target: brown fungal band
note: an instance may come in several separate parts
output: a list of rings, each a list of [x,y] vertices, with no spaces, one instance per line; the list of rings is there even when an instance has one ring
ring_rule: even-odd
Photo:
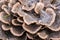
[[[60,40],[60,0],[0,0],[0,40]]]

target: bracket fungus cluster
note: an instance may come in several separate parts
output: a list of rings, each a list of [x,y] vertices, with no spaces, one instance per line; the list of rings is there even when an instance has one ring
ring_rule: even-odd
[[[60,0],[0,0],[0,39],[3,40],[60,40]]]

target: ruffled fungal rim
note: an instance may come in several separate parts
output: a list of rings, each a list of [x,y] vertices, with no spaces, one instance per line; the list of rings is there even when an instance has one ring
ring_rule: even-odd
[[[12,28],[11,27],[10,32],[15,36],[22,36],[25,31],[24,30],[20,33],[16,33],[18,32],[16,31]]]
[[[37,23],[37,18],[33,16],[35,15],[27,15],[29,14],[26,15],[23,17],[24,21],[27,25],[29,25],[33,23]],[[29,20],[30,20],[30,21],[29,22]]]
[[[45,17],[48,16],[47,18],[49,18],[47,20],[44,24],[44,20],[42,19],[45,19],[46,20],[44,17],[41,19],[39,19],[39,23],[43,25],[50,26],[54,23],[56,15],[56,14],[52,8],[48,8],[47,7],[46,12],[42,10],[43,14],[42,15],[46,14],[45,15]],[[50,19],[50,23],[48,20]],[[50,15],[50,16],[49,17],[49,15]],[[52,14],[52,17],[51,16]],[[42,22],[42,20],[43,20],[43,21]],[[49,22],[49,23],[48,24],[48,22]],[[51,17],[51,18],[50,18],[50,17]]]
[[[25,10],[30,11],[35,7],[35,3],[33,6],[29,8],[29,7],[22,6],[22,9]]]
[[[11,11],[14,13],[16,13],[20,10],[23,10],[21,9],[21,5],[18,1],[16,4],[14,4]]]
[[[34,9],[34,10],[38,15],[42,9],[43,11],[44,5],[42,2],[38,2],[40,3],[37,3]]]
[[[0,21],[7,24],[11,24],[9,23],[11,21],[10,15],[7,15],[5,12],[0,12]],[[9,17],[10,19],[5,19],[5,18]],[[5,20],[4,20],[5,19]]]
[[[12,25],[9,21],[10,24],[4,23],[1,21],[3,23],[2,26],[3,31],[6,31],[7,32],[9,30],[10,32],[11,28],[12,28],[13,31],[11,33],[12,35],[17,37],[17,36],[21,38],[22,37],[22,40],[29,40],[25,38],[29,38],[33,40],[40,40],[40,39],[43,39],[46,40],[42,37],[39,38],[39,35],[37,35],[40,31],[47,31],[48,32],[48,30],[44,30],[45,28],[44,29],[41,29],[41,28],[39,29],[40,26],[42,27],[43,25],[47,27],[47,29],[50,29],[50,30],[55,32],[55,31],[60,31],[60,26],[58,25],[57,27],[59,28],[56,28],[56,27],[51,27],[51,25],[47,25],[47,24],[41,24],[41,23],[37,23],[37,22],[39,22],[39,17],[37,18],[37,16],[41,16],[39,15],[40,13],[37,13],[37,12],[36,13],[34,9],[35,9],[36,5],[37,5],[37,3],[41,2],[40,3],[43,3],[44,6],[43,6],[43,8],[40,10],[40,12],[43,10],[46,12],[49,13],[49,11],[47,11],[47,8],[52,8],[53,9],[53,11],[56,11],[57,10],[57,11],[60,10],[60,9],[58,9],[59,7],[56,8],[55,6],[53,6],[54,5],[53,3],[51,3],[53,0],[47,0],[47,1],[46,0],[39,0],[39,1],[38,0],[32,0],[32,1],[38,1],[38,2],[36,2],[36,4],[33,5],[35,7],[31,9],[31,8],[30,9],[23,9],[23,7],[25,7],[25,5],[23,5],[24,3],[21,2],[18,2],[16,0],[15,1],[14,0],[7,0],[7,1],[6,0],[2,0],[0,1],[1,5],[0,5],[0,8],[1,6],[4,6],[4,4],[5,4],[5,6],[7,6],[8,9],[1,8],[2,10],[1,11],[6,11],[4,13],[8,14],[9,15],[8,12],[11,11],[12,14],[11,15],[14,16],[14,18],[13,17],[11,21],[15,19],[16,20],[18,21],[19,23],[24,24],[25,23],[26,26],[25,27],[28,26],[29,28],[26,29],[32,28],[30,30],[33,29],[33,32],[29,32],[24,29],[23,25],[20,26],[14,24],[16,21]],[[11,39],[10,38],[8,40],[21,40],[21,39],[19,39],[17,38],[17,39],[15,39],[16,38],[11,36]],[[18,33],[19,31],[16,31],[16,30],[20,30],[21,31],[23,29],[24,31],[23,34],[21,34],[21,35]],[[8,28],[6,29],[6,26],[5,26],[5,29],[3,25],[8,25],[8,27],[11,26],[11,28]],[[36,27],[35,26],[33,27],[33,23],[36,23],[36,25],[40,25],[39,27],[36,26]],[[29,23],[30,20],[29,19],[33,18],[34,19],[33,22],[31,21],[31,23]],[[48,3],[47,6],[44,3],[43,1],[46,1]],[[23,18],[23,20],[20,20],[18,17],[22,17]],[[30,37],[30,35],[27,35],[28,33],[32,34],[33,36]],[[59,2],[56,0],[55,4],[57,4],[57,1],[59,5]],[[35,32],[34,30],[39,29],[36,33]],[[14,14],[17,14],[18,16],[16,16],[16,19],[15,17]],[[37,35],[38,36],[38,38],[35,38],[36,37],[35,35]],[[21,27],[21,29],[18,29],[18,27]],[[36,16],[36,21],[34,22]],[[52,24],[57,21],[54,21],[53,23],[50,24]],[[27,33],[26,35],[24,35],[24,33]],[[31,18],[29,18],[29,16],[31,16]],[[48,35],[49,33],[47,35],[50,37],[50,35]],[[5,2],[8,2],[5,4]],[[9,7],[11,10],[9,10]],[[33,14],[33,15],[30,15],[30,14]],[[14,28],[17,28],[14,30]],[[28,17],[27,19],[26,17]],[[58,20],[60,20],[59,18]],[[29,21],[27,21],[27,20],[29,20]],[[26,36],[26,37],[24,37],[24,36]],[[3,39],[3,37],[1,39]],[[53,38],[51,38],[52,40]],[[31,1],[31,0],[28,1]],[[27,1],[26,4],[27,4]],[[56,16],[57,16],[57,13]],[[32,16],[35,16],[35,17]],[[26,23],[25,20],[26,20]],[[31,24],[31,27],[30,27]],[[23,4],[21,5],[21,4]],[[29,22],[27,23],[27,22]],[[54,30],[56,30],[54,31]],[[36,34],[34,35],[34,34]],[[22,0],[23,1],[23,0]],[[60,0],[59,0],[60,1]],[[14,2],[13,2],[14,1]],[[24,1],[25,2],[25,1]],[[48,2],[47,1],[48,1]],[[29,3],[29,2],[28,2]],[[51,3],[51,4],[50,3]],[[36,14],[37,13],[37,14]],[[26,17],[25,16],[26,16]],[[25,17],[25,18],[24,18]],[[29,19],[28,19],[29,18]],[[56,18],[55,18],[56,19]],[[46,20],[45,20],[46,21]],[[58,23],[57,23],[58,24]],[[60,23],[59,23],[60,24]],[[35,25],[35,24],[34,24]],[[23,27],[23,28],[22,27]],[[33,27],[33,28],[32,27]],[[51,28],[51,29],[50,29]],[[26,32],[25,31],[26,31]],[[52,33],[52,32],[51,32]],[[10,35],[9,35],[10,36]],[[19,36],[20,35],[20,36]],[[58,36],[58,35],[57,35]],[[23,37],[22,36],[23,36]],[[35,36],[35,37],[34,37]],[[7,37],[8,38],[8,37]],[[56,40],[57,40],[57,39]]]
[[[19,3],[20,1],[22,5],[23,3],[22,9],[27,11],[31,11],[35,6],[37,2],[36,0],[30,0],[32,1],[28,0],[19,0]]]
[[[6,14],[10,15],[10,7],[6,5],[2,5],[2,7],[1,7],[6,13]]]
[[[60,10],[56,11],[56,15],[54,23],[50,26],[48,28],[53,31],[59,31],[60,29],[60,24],[59,26],[60,22],[59,19],[60,21],[60,15],[59,11]]]
[[[40,38],[44,39],[48,38],[48,33],[47,35],[46,31],[40,31],[42,32],[38,32],[37,34]]]
[[[58,32],[52,32],[47,39],[48,40],[52,39],[52,40],[56,39],[54,40],[60,40],[60,31],[56,31]]]
[[[22,26],[24,30],[32,34],[34,34],[38,32],[41,28],[43,26],[36,25],[39,27],[34,30],[33,31],[32,27],[28,29],[27,27],[30,26],[25,24],[25,22]],[[31,29],[31,30],[30,31],[30,29]]]
[[[21,26],[21,25],[16,19],[12,19],[12,24],[15,26]]]
[[[17,20],[18,22],[23,23],[24,21],[19,18],[21,17],[18,17]]]
[[[4,31],[9,31],[9,29],[11,33],[15,36],[22,36],[25,31],[23,29],[22,30],[20,26],[21,31],[20,29],[20,31],[15,31],[19,28],[12,27],[8,25],[4,24],[3,23],[2,28]],[[8,27],[8,28],[7,29],[7,27]]]
[[[2,28],[5,32],[6,31],[10,30],[11,26],[10,26],[3,24],[2,23]]]

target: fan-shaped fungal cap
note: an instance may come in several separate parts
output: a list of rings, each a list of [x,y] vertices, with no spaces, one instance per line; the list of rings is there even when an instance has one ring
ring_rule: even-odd
[[[21,5],[18,1],[15,5],[14,4],[11,11],[14,13],[16,13],[21,10]]]
[[[34,34],[38,32],[41,28],[43,26],[37,25],[26,25],[25,23],[22,25],[23,29],[32,34]]]
[[[36,23],[37,22],[37,18],[36,18],[32,15],[25,15],[23,18],[25,23],[28,25],[30,25],[32,23]]]
[[[53,9],[51,8],[46,8],[46,12],[50,14],[54,13],[53,14],[55,13]]]
[[[19,18],[18,16],[17,21],[23,23],[23,19],[22,21],[20,17]]]
[[[21,17],[23,17],[28,14],[23,11],[18,11],[17,14]]]
[[[12,24],[16,26],[21,26],[21,25],[16,19],[12,19]]]
[[[40,11],[44,8],[44,4],[40,2],[38,3],[37,3],[34,9],[37,14],[41,12]]]
[[[47,27],[53,31],[59,31],[60,29],[60,15],[59,11],[56,11],[56,16],[55,21],[51,26]]]
[[[53,9],[49,8],[47,8],[45,13],[45,11],[40,11],[43,12],[39,15],[42,15],[40,17],[40,21],[39,19],[40,24],[48,26],[50,26],[54,23],[56,15],[56,14]]]
[[[23,17],[24,22],[28,25],[32,23],[36,23],[37,22],[37,18],[33,15],[30,15],[22,11],[19,11],[17,14],[21,17]]]
[[[21,28],[23,27],[12,27],[10,30],[11,33],[15,36],[22,36],[25,31]]]
[[[6,5],[2,5],[2,9],[9,15],[10,15],[10,8]]]
[[[3,24],[2,27],[3,30],[6,31],[10,30],[11,26],[10,26]]]
[[[11,18],[11,16],[6,14],[5,12],[0,12],[0,21],[4,22],[2,23],[10,24]]]
[[[40,38],[45,39],[49,36],[48,35],[45,31],[40,31],[42,32],[38,32],[37,34]]]
[[[33,9],[34,8],[37,1],[38,0],[18,0],[23,4],[22,9],[29,11]]]
[[[56,32],[51,33],[48,39],[49,40],[60,40],[60,31]]]

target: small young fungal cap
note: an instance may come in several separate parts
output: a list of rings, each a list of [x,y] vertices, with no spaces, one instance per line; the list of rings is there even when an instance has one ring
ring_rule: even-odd
[[[20,22],[19,24],[18,21],[15,19],[13,19],[12,22],[13,25],[17,26],[21,26]]]
[[[8,15],[4,12],[0,12],[0,21],[7,24],[10,24],[11,19],[10,15]]]
[[[14,13],[16,13],[21,10],[21,5],[18,1],[15,5],[14,4],[11,11]]]
[[[43,10],[44,6],[44,4],[40,2],[38,3],[37,3],[35,8],[34,9],[37,14],[42,10]]]
[[[9,15],[10,15],[10,8],[6,5],[2,5],[2,9]]]
[[[47,33],[44,31],[40,31],[42,32],[38,32],[37,34],[40,38],[45,39],[48,37]]]
[[[2,27],[3,30],[6,31],[10,30],[11,26],[10,26],[3,24]]]

